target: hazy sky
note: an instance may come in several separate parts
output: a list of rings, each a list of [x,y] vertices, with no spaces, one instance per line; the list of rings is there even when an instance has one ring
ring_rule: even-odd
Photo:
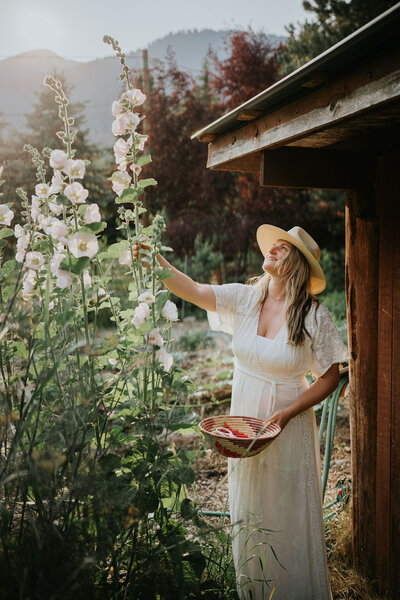
[[[88,60],[110,54],[109,47],[102,42],[103,34],[109,34],[118,39],[124,52],[146,47],[152,41],[169,33],[185,29],[217,29],[246,28],[250,25],[255,31],[263,29],[266,33],[284,35],[286,24],[300,22],[311,16],[302,9],[302,0],[92,0],[0,0],[0,59],[34,49],[48,49],[64,57],[79,60]]]

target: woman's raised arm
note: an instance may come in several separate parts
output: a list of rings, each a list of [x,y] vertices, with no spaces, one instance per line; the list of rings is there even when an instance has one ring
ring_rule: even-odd
[[[171,292],[184,300],[192,303],[203,309],[216,312],[216,301],[215,294],[211,286],[197,283],[189,277],[171,265],[160,253],[156,258],[158,263],[161,267],[170,271],[173,277],[164,280],[164,284]],[[137,245],[135,242],[133,250],[133,255],[136,260],[138,256]],[[143,248],[146,245],[142,244]]]

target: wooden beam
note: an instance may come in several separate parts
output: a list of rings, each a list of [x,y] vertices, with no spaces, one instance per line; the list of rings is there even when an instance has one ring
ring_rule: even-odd
[[[260,174],[260,185],[266,187],[314,188],[329,189],[356,189],[366,180],[366,174],[370,173],[374,166],[374,160],[368,155],[358,152],[350,152],[324,149],[285,147],[272,150],[265,150],[261,153]]]
[[[378,326],[379,224],[375,212],[375,200],[373,187],[360,191],[352,191],[347,193],[346,218],[346,288],[350,359],[351,429],[352,463],[352,505],[353,551],[356,568],[367,576],[373,578],[375,569],[376,519],[375,505],[376,479],[377,354]]]
[[[282,146],[323,130],[381,107],[387,103],[400,101],[400,47],[389,56],[380,57],[361,67],[357,71],[349,73],[330,82],[322,89],[313,90],[296,100],[287,102],[284,106],[246,125],[232,133],[220,136],[210,144],[208,163],[208,168],[219,169],[224,164],[251,153]]]
[[[237,119],[238,120],[247,121],[251,121],[261,116],[263,111],[259,110],[243,110],[238,114]]]
[[[256,173],[259,174],[260,172],[260,167],[261,153],[254,153],[247,156],[242,157],[222,166],[220,170],[223,171],[246,172]]]

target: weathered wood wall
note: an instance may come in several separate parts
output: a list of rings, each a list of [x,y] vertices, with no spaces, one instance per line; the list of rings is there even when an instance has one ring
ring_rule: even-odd
[[[394,598],[400,598],[400,346],[400,185],[399,181],[400,151],[382,157],[378,159],[377,179],[377,209],[380,221],[379,309],[378,324],[378,382],[377,405],[376,519],[376,575],[381,593],[391,589]]]
[[[378,311],[379,247],[379,225],[375,210],[375,196],[372,182],[364,188],[348,192],[346,210],[346,285],[350,362],[351,416],[352,478],[353,551],[357,569],[370,576],[375,572],[375,530],[376,446],[377,374]]]

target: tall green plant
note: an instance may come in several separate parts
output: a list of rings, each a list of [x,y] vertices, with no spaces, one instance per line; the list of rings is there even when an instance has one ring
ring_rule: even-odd
[[[215,597],[222,597],[221,583],[204,582],[207,545],[198,533],[188,532],[187,523],[195,524],[198,532],[205,528],[190,500],[184,498],[184,488],[195,480],[191,463],[195,453],[174,447],[168,442],[171,431],[192,426],[198,417],[182,404],[189,385],[186,376],[174,364],[169,349],[171,322],[177,318],[177,311],[162,283],[171,274],[157,265],[156,255],[162,248],[163,219],[158,216],[145,228],[141,221],[145,189],[156,181],[140,178],[141,168],[152,160],[143,150],[148,138],[137,131],[142,118],[134,110],[146,100],[144,94],[131,86],[128,68],[118,43],[106,36],[120,60],[126,91],[113,103],[116,169],[111,178],[119,221],[120,241],[106,248],[100,236],[105,227],[98,205],[87,202],[89,192],[82,184],[88,162],[74,154],[75,127],[68,111],[68,100],[59,81],[49,76],[44,82],[54,93],[63,127],[57,134],[63,147],[42,151],[26,145],[38,172],[35,193],[31,198],[20,188],[23,222],[10,229],[14,214],[9,204],[0,204],[0,249],[13,236],[17,237],[15,258],[1,263],[0,384],[0,570],[2,574],[0,598],[65,599],[73,597],[98,598],[196,598],[214,587]],[[113,288],[113,269],[117,260],[126,270],[131,306],[125,309]],[[100,311],[110,310],[113,330],[104,337],[97,327]],[[150,250],[140,250],[139,261],[132,261],[133,245],[145,239]],[[143,269],[142,260],[152,267]]]

